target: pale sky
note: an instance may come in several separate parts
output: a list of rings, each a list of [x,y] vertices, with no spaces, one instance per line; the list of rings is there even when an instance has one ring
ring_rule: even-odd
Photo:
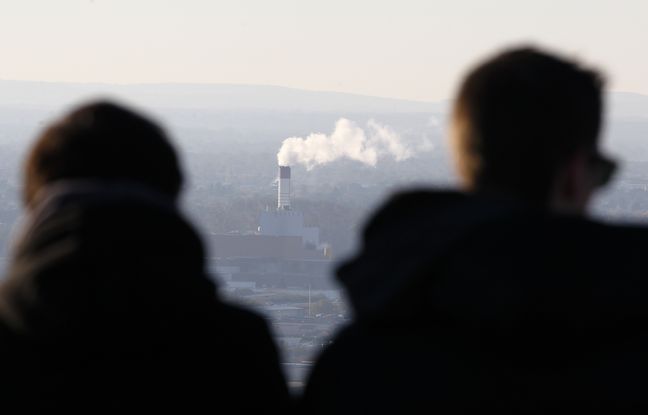
[[[469,65],[500,47],[530,41],[559,50],[602,68],[609,76],[611,89],[648,94],[648,1],[644,0],[392,0],[77,0],[0,0],[0,79],[118,83],[149,83],[166,82],[264,84],[422,100],[440,100],[451,96],[460,77]]]

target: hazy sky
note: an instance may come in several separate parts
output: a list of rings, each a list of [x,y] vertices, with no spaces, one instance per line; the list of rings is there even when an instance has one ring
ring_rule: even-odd
[[[648,94],[648,0],[534,0],[392,0],[79,0],[0,0],[0,79],[100,82],[112,83],[169,82],[270,84],[317,90],[329,90],[423,100],[436,100],[449,97],[467,66],[500,46],[533,41],[580,57],[603,68],[610,75],[612,89]]]

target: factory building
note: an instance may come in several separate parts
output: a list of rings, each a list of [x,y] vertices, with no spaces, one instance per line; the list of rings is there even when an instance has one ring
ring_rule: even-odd
[[[302,213],[291,209],[291,197],[290,192],[291,170],[289,166],[279,166],[278,183],[278,202],[276,210],[268,210],[261,213],[259,220],[259,226],[258,230],[260,235],[279,237],[300,237],[304,246],[316,249],[320,247],[319,236],[319,228],[304,226],[304,219]]]
[[[234,267],[238,272],[231,273],[231,281],[252,281],[261,286],[319,286],[324,287],[328,284],[327,277],[330,265],[330,249],[320,242],[319,228],[305,226],[303,214],[292,207],[291,198],[291,170],[289,166],[279,166],[277,182],[277,209],[268,209],[260,213],[258,230],[255,234],[211,234],[210,245],[215,253],[218,265]]]

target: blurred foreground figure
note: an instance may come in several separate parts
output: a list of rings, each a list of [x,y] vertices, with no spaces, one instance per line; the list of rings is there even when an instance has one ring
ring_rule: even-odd
[[[535,49],[517,49],[501,53],[472,70],[462,84],[454,106],[452,142],[464,192],[420,191],[396,195],[371,218],[364,230],[361,252],[338,269],[338,278],[346,288],[355,313],[355,321],[339,333],[333,345],[323,352],[312,374],[303,399],[304,413],[469,413],[530,414],[582,413],[605,410],[609,413],[639,412],[648,408],[648,337],[648,266],[644,260],[648,242],[648,229],[604,225],[584,218],[590,195],[610,178],[615,165],[599,153],[598,141],[602,115],[602,77],[590,69]]]
[[[156,413],[169,410],[180,413],[258,413],[262,410],[281,411],[287,406],[287,391],[278,363],[277,353],[264,321],[259,316],[220,302],[214,286],[205,273],[204,252],[199,237],[178,211],[176,200],[183,180],[176,155],[162,131],[148,120],[112,104],[100,103],[81,107],[45,131],[31,151],[26,166],[25,201],[28,211],[26,223],[16,244],[7,277],[0,289],[0,410],[9,413]]]

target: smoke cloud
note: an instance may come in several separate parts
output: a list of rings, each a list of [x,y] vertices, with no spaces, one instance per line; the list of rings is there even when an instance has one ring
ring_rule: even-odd
[[[418,152],[432,150],[432,144],[424,138],[417,143],[408,143],[401,136],[388,126],[380,124],[370,119],[364,129],[348,119],[342,118],[336,122],[334,130],[330,135],[319,133],[313,133],[305,137],[291,137],[284,140],[277,155],[278,165],[289,165],[302,164],[309,170],[319,165],[323,165],[344,158],[357,161],[373,167],[382,157],[390,157],[397,161],[409,159]]]

